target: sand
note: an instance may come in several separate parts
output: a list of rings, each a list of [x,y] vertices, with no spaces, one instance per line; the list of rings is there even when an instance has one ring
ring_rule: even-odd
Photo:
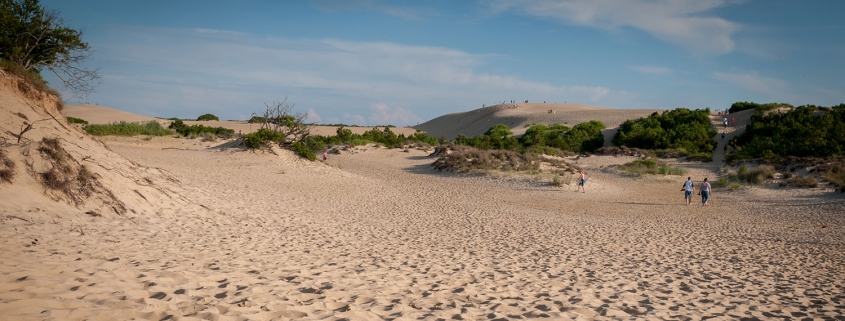
[[[304,319],[350,320],[643,319],[835,318],[845,315],[845,197],[828,189],[779,188],[772,184],[737,190],[715,189],[711,206],[684,206],[680,186],[687,177],[667,176],[630,177],[607,167],[632,161],[630,157],[598,156],[568,159],[591,174],[585,193],[574,193],[574,186],[554,187],[549,179],[515,175],[464,175],[433,171],[428,151],[359,147],[330,157],[327,162],[307,162],[284,150],[271,153],[214,148],[222,143],[164,137],[111,139],[93,156],[136,165],[119,169],[123,177],[139,177],[137,171],[154,171],[155,186],[164,187],[153,203],[120,195],[129,209],[147,209],[93,218],[76,208],[41,199],[18,200],[15,208],[0,208],[0,320],[275,320]],[[711,168],[690,166],[690,175],[716,177]],[[0,184],[0,201],[6,204],[9,184]],[[108,186],[116,190],[136,187],[126,182]]]
[[[106,124],[123,121],[128,122],[147,122],[153,120],[157,120],[165,126],[169,126],[170,120],[157,118],[134,114],[108,107],[96,105],[67,105],[61,113],[65,116],[79,118],[87,121],[92,124]],[[260,124],[251,124],[246,121],[223,120],[219,121],[190,121],[183,121],[188,125],[202,125],[210,127],[221,127],[231,129],[245,134],[256,131],[260,128]],[[337,126],[328,126],[318,125],[313,127],[311,133],[317,135],[331,136],[336,135]],[[415,133],[416,129],[408,127],[392,127],[390,130],[397,134],[404,134],[407,136]],[[374,127],[365,126],[354,126],[350,127],[344,127],[356,134],[362,134]],[[385,127],[377,127],[382,131]]]

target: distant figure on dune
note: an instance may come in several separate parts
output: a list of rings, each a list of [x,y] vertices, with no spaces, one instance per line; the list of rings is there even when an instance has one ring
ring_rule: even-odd
[[[707,206],[711,192],[711,187],[709,183],[707,178],[704,178],[704,180],[701,185],[701,189],[700,194],[702,198],[702,206]]]
[[[576,192],[581,191],[583,192],[581,193],[585,193],[585,183],[587,179],[586,173],[582,170],[581,172],[580,170],[580,174]]]
[[[691,203],[692,194],[694,193],[695,189],[694,184],[691,180],[691,177],[688,177],[688,179],[684,184],[682,189],[685,193],[686,206],[689,206]]]
[[[321,156],[323,156],[323,160],[326,161],[327,159],[327,151],[324,151],[323,155]]]

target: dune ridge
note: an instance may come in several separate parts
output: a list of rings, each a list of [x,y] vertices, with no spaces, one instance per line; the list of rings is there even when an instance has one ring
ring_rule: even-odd
[[[497,124],[505,124],[511,128],[515,135],[523,135],[530,124],[538,124],[551,125],[557,123],[565,123],[570,126],[593,120],[598,120],[603,122],[608,129],[603,132],[608,140],[612,137],[617,126],[626,120],[647,116],[654,112],[664,111],[660,109],[614,109],[578,104],[524,103],[516,103],[514,104],[500,104],[463,112],[454,113],[441,116],[413,127],[422,130],[435,137],[445,137],[452,140],[460,134],[470,137],[483,134],[490,128]],[[550,109],[555,113],[549,113]]]

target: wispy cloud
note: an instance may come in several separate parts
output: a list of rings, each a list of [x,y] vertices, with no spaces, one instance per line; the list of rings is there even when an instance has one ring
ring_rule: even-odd
[[[315,7],[324,12],[353,11],[368,11],[377,12],[408,20],[424,20],[425,17],[436,14],[432,10],[428,8],[390,5],[386,1],[376,0],[316,0],[312,2]]]
[[[765,94],[773,98],[778,97],[782,99],[791,96],[791,90],[787,82],[780,79],[761,76],[755,71],[749,72],[713,72],[712,75],[716,78],[740,87],[752,92]]]
[[[664,67],[656,66],[629,66],[630,69],[643,73],[661,75],[668,74],[672,72],[672,69]]]
[[[661,40],[698,52],[716,54],[724,54],[732,51],[735,46],[731,36],[741,27],[737,24],[715,16],[707,16],[710,10],[740,1],[718,0],[629,0],[625,1],[607,0],[494,0],[490,5],[494,12],[512,10],[532,16],[551,18],[570,24],[607,29],[612,29],[629,27],[644,31]]]
[[[491,60],[500,59],[497,55],[475,54],[449,48],[405,45],[386,42],[360,42],[331,39],[313,40],[293,40],[261,37],[247,34],[205,29],[176,29],[128,26],[112,26],[111,35],[98,44],[98,65],[103,65],[104,83],[90,99],[119,108],[126,108],[127,103],[152,116],[191,116],[209,112],[220,113],[223,118],[249,114],[262,106],[264,101],[273,101],[289,96],[289,101],[310,110],[311,117],[323,120],[350,119],[359,125],[390,123],[399,126],[412,124],[448,113],[473,108],[492,101],[515,99],[564,100],[597,104],[613,92],[607,87],[532,81],[509,75],[494,74],[484,70]]]

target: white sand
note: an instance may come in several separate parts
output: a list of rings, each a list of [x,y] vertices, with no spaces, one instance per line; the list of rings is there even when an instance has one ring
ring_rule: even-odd
[[[37,198],[16,200],[15,207],[8,207],[10,189],[19,185],[0,184],[0,320],[121,320],[125,319],[226,320],[348,319],[353,320],[457,319],[462,320],[555,318],[560,319],[703,319],[836,317],[845,314],[845,207],[842,194],[816,189],[779,188],[769,185],[735,191],[716,189],[710,207],[684,207],[680,187],[685,177],[664,176],[626,177],[604,167],[631,161],[602,155],[577,160],[592,175],[584,194],[531,179],[461,175],[432,171],[427,152],[365,147],[331,157],[327,163],[304,161],[285,151],[270,153],[207,149],[214,144],[157,137],[151,140],[116,139],[107,141],[114,154],[91,147],[87,152],[102,160],[113,159],[116,170],[101,170],[103,176],[133,178],[154,177],[156,185],[170,190],[143,192],[160,198],[150,203],[121,194],[128,208],[152,210],[92,218],[76,208]],[[137,189],[143,181],[108,185],[115,190]],[[696,177],[715,174],[705,168],[690,171]],[[120,165],[125,157],[140,166]],[[12,102],[3,100],[3,114]]]

